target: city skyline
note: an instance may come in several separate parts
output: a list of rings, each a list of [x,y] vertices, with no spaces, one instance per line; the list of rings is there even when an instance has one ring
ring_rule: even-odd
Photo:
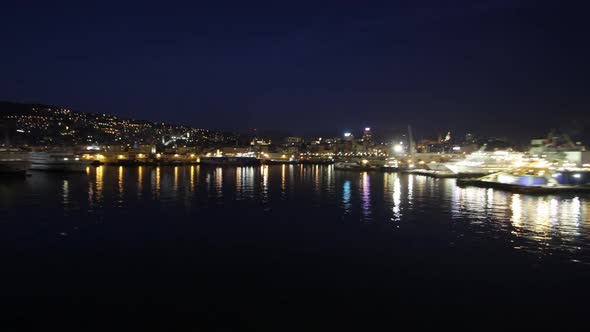
[[[343,129],[332,128],[316,135],[304,134],[292,131],[283,131],[270,128],[242,128],[232,131],[201,127],[163,121],[149,121],[144,119],[120,117],[108,112],[96,113],[70,109],[61,106],[41,104],[18,103],[0,100],[0,119],[14,123],[16,134],[23,135],[23,128],[30,137],[52,136],[74,136],[73,133],[52,133],[53,130],[61,131],[65,129],[49,128],[59,123],[67,130],[74,126],[79,129],[89,126],[103,134],[114,135],[111,139],[104,140],[104,144],[112,144],[124,137],[132,140],[126,143],[144,144],[139,135],[146,130],[157,130],[150,134],[141,134],[150,136],[159,135],[167,135],[191,133],[192,138],[191,145],[209,145],[213,143],[231,145],[248,143],[243,139],[259,138],[264,139],[272,139],[279,142],[287,141],[290,136],[299,137],[308,141],[312,141],[322,137],[326,139],[364,139],[368,133],[374,143],[387,144],[400,139],[407,140],[411,124],[398,123],[391,127],[371,127],[364,125],[351,125]],[[455,143],[464,143],[469,136],[479,139],[495,139],[504,141],[514,146],[524,147],[533,138],[543,138],[556,128],[548,128],[542,135],[530,137],[526,140],[519,140],[514,136],[498,131],[496,135],[484,136],[472,131],[456,132],[448,128],[426,132],[422,127],[414,127],[412,137],[415,141],[436,142],[451,141]],[[115,130],[113,126],[123,126],[119,129]],[[51,140],[42,144],[53,144]],[[66,118],[54,118],[55,115]],[[581,139],[578,134],[574,139]],[[215,136],[217,140],[210,140]]]

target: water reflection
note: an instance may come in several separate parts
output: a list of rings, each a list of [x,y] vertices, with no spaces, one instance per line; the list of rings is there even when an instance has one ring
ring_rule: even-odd
[[[572,199],[572,205],[571,209],[573,212],[572,216],[575,224],[577,225],[578,227],[581,220],[582,209],[581,208],[580,200],[578,197],[574,197],[576,198]]]
[[[173,186],[173,190],[175,193],[177,192],[179,187],[178,186],[179,171],[179,167],[178,166],[174,166],[174,171]]]
[[[87,205],[89,211],[105,211],[109,208],[122,206],[129,199],[145,200],[146,207],[156,203],[163,207],[177,207],[190,213],[190,205],[203,198],[203,192],[218,205],[226,204],[230,199],[249,200],[258,209],[261,201],[266,210],[275,199],[284,201],[288,198],[303,208],[309,207],[311,198],[316,206],[337,207],[342,215],[355,221],[394,222],[409,220],[421,220],[423,225],[430,227],[429,220],[438,220],[436,227],[457,229],[462,234],[476,233],[483,238],[506,238],[510,246],[541,254],[557,250],[566,251],[580,260],[590,261],[590,235],[589,214],[590,204],[585,197],[533,196],[509,193],[498,190],[455,186],[454,180],[429,178],[393,173],[383,174],[334,171],[332,167],[282,165],[278,166],[223,168],[207,168],[204,174],[199,174],[199,166],[157,167],[141,166],[137,168],[137,179],[129,175],[134,171],[123,167],[100,166],[91,168],[80,186],[73,177],[53,179],[53,205],[57,201],[64,214],[72,215],[79,206]],[[48,188],[31,185],[35,191],[29,197],[37,197]],[[207,180],[207,186],[197,186],[202,180]],[[83,196],[78,195],[75,188],[82,188]],[[587,252],[587,259],[579,257],[581,252]],[[35,175],[38,183],[49,183],[39,180],[41,175]],[[85,200],[81,203],[76,200],[81,197]]]
[[[95,170],[95,176],[96,182],[92,189],[91,201],[90,203],[91,207],[97,206],[101,206],[101,205],[103,198],[104,180],[103,178],[105,166],[98,166]]]
[[[246,167],[242,168],[243,172],[242,189],[244,198],[252,199],[254,198],[254,194],[255,188],[254,189],[255,173],[255,168],[253,167]]]
[[[260,169],[261,179],[262,183],[261,192],[262,201],[263,203],[267,203],[269,198],[268,175],[268,165],[262,165]]]
[[[236,191],[235,195],[238,200],[245,199],[253,199],[255,190],[254,185],[256,168],[252,167],[236,167],[236,177],[235,184]]]
[[[243,186],[242,173],[243,167],[237,167],[236,170],[236,184],[235,182],[236,194],[237,198],[239,199],[241,198],[242,186]]]
[[[413,195],[414,175],[409,175],[408,178],[408,190],[407,195],[408,207],[411,208],[412,204]]]
[[[477,188],[455,188],[453,201],[454,219],[467,219],[474,224],[481,223],[492,229],[508,231],[517,238],[528,242],[518,244],[515,248],[527,248],[537,252],[545,250],[556,241],[560,242],[559,247],[566,250],[578,250],[576,245],[563,243],[563,241],[575,241],[576,237],[580,236],[580,227],[585,228],[588,236],[587,225],[579,223],[587,217],[581,206],[579,197],[570,198],[545,196],[530,196],[518,194],[512,194],[496,190]]]
[[[299,178],[300,181],[298,182],[304,182],[305,177],[304,170],[304,165],[302,164],[300,164],[299,169],[300,167]]]
[[[522,200],[521,202],[520,194],[514,194],[513,193],[510,207],[512,212],[512,215],[510,219],[516,227],[520,226],[522,219]]]
[[[293,165],[289,165],[289,182],[290,186],[289,186],[291,194],[295,189],[295,184],[294,186],[295,180],[295,166]]]
[[[370,197],[371,193],[370,182],[370,178],[367,172],[363,172],[361,178],[361,199],[362,213],[365,221],[369,221],[371,214],[371,206]]]
[[[119,166],[118,169],[118,187],[117,185],[118,191],[118,200],[119,206],[122,206],[123,202],[123,193],[124,189],[123,185],[124,181],[123,176],[124,169],[123,171],[123,166]]]
[[[320,170],[319,165],[314,165],[313,168],[313,175],[314,187],[314,191],[317,195],[318,194],[320,193]]]
[[[223,168],[218,166],[215,170],[215,192],[217,197],[219,198],[223,197]]]
[[[138,173],[137,180],[138,178],[137,187],[137,195],[140,199],[143,191],[143,166],[138,166]]]
[[[394,180],[393,191],[393,217],[394,221],[400,221],[402,216],[401,211],[401,182],[398,176],[396,175]]]
[[[96,192],[97,200],[100,201],[102,200],[102,196],[104,187],[104,182],[103,177],[105,168],[104,166],[100,166],[96,168]]]
[[[286,198],[286,169],[287,165],[283,164],[281,167],[281,194],[283,199]]]
[[[195,187],[195,178],[194,180],[195,174],[195,166],[190,166],[189,190],[192,192],[194,191]]]
[[[160,194],[161,186],[161,173],[160,166],[157,166],[156,168],[152,170],[151,175],[152,191],[152,195],[154,199],[155,199],[159,198]]]
[[[343,185],[343,191],[342,196],[343,208],[345,213],[350,213],[351,207],[351,181],[347,180],[346,180]]]
[[[66,179],[63,180],[62,189],[62,203],[64,207],[64,215],[69,215],[70,210],[69,187],[69,181]]]
[[[334,181],[334,170],[333,165],[330,165],[325,168],[326,173],[326,187],[331,198],[333,198],[335,193],[334,186],[335,186]]]

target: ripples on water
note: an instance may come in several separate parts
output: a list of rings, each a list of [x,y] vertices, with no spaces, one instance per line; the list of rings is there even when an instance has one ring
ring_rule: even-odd
[[[525,250],[541,257],[548,255],[563,255],[567,260],[590,263],[589,201],[587,197],[565,196],[527,196],[490,189],[457,187],[453,179],[436,179],[420,176],[391,173],[344,172],[335,170],[330,166],[279,165],[256,167],[205,167],[199,166],[153,167],[142,166],[133,168],[102,166],[88,169],[86,174],[63,175],[34,172],[27,179],[4,181],[0,186],[1,222],[8,223],[27,217],[49,218],[57,213],[65,218],[85,217],[100,223],[108,213],[110,219],[117,216],[115,209],[123,216],[148,214],[152,211],[163,211],[193,216],[199,214],[201,209],[212,205],[237,209],[254,206],[265,212],[289,211],[294,207],[298,209],[314,208],[336,213],[344,221],[383,225],[392,232],[399,232],[412,225],[413,232],[406,236],[419,236],[420,232],[439,231],[444,240],[451,246],[461,237],[505,240],[515,250]]]

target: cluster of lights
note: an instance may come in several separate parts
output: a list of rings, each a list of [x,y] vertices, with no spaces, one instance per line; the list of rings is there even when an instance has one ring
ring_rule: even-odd
[[[93,114],[71,111],[66,109],[44,108],[32,108],[32,114],[8,115],[0,117],[6,119],[16,120],[18,133],[35,134],[39,131],[46,131],[54,127],[59,136],[74,137],[74,145],[78,140],[91,143],[93,139],[102,140],[112,140],[116,142],[135,141],[142,141],[148,138],[167,136],[175,136],[175,133],[183,133],[179,137],[193,144],[200,143],[213,140],[217,142],[224,141],[228,138],[221,134],[212,135],[208,130],[181,126],[176,126],[163,124],[121,119],[107,114]],[[77,129],[69,127],[73,124],[78,128],[89,128],[96,131],[99,135],[84,135],[80,137],[75,136],[80,133]],[[46,141],[54,141],[56,137],[46,137]]]

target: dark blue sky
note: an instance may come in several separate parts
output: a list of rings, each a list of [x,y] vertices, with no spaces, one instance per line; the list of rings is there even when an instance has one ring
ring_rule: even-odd
[[[137,2],[125,1],[75,2],[10,0],[2,2],[0,14],[0,100],[47,103],[67,106],[76,110],[113,113],[122,116],[189,124],[201,127],[229,129],[253,127],[279,129],[304,134],[323,133],[332,134],[369,125],[385,133],[412,123],[419,135],[434,135],[447,129],[499,135],[521,135],[544,134],[551,126],[588,128],[590,56],[588,12],[576,1],[491,0],[342,1],[333,2],[277,1],[265,3],[246,1]]]

